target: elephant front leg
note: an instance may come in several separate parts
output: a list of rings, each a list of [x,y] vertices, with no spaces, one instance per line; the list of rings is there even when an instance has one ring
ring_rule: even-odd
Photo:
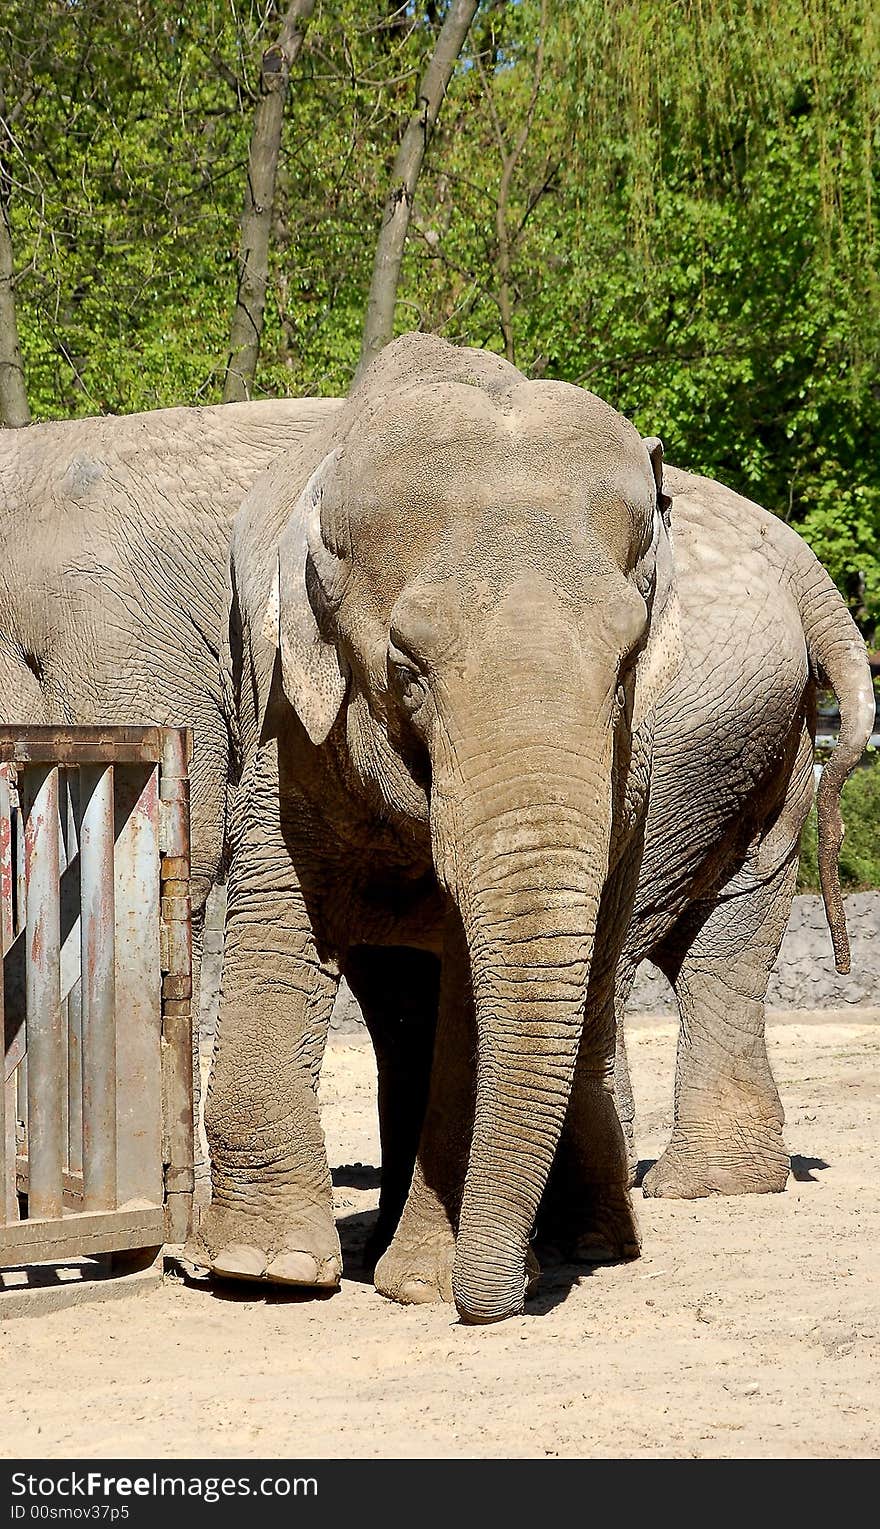
[[[235,850],[230,876],[221,1005],[206,1111],[206,1127],[211,1156],[212,1198],[189,1252],[193,1260],[221,1276],[327,1288],[339,1284],[342,1257],[333,1215],[331,1181],[317,1104],[317,1082],[336,986],[334,974],[319,961],[304,901],[278,826],[277,796],[273,835],[271,797],[260,780],[264,813],[251,818]]]

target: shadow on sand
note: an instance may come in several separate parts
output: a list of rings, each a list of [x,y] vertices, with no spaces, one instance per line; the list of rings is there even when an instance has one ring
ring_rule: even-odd
[[[795,1154],[790,1157],[790,1169],[792,1177],[799,1182],[818,1182],[812,1170],[824,1170],[829,1168],[830,1164],[822,1158],[802,1156]],[[635,1180],[635,1187],[641,1187],[647,1173],[654,1165],[656,1160],[649,1159],[638,1161]]]
[[[323,1291],[271,1285],[261,1280],[249,1281],[192,1276],[178,1265],[186,1285],[208,1291],[213,1298],[231,1303],[298,1304],[303,1302],[332,1300],[340,1291]],[[555,1248],[539,1244],[536,1250],[541,1269],[540,1281],[535,1295],[526,1301],[526,1315],[543,1316],[562,1304],[576,1285],[595,1274],[598,1265],[567,1262]],[[378,1217],[378,1210],[347,1213],[336,1217],[343,1259],[343,1281],[372,1286],[376,1252],[370,1245]],[[357,1163],[341,1165],[332,1170],[333,1187],[366,1191],[380,1188],[380,1169],[371,1165]],[[792,1177],[801,1182],[816,1182],[812,1169],[821,1170],[830,1166],[821,1158],[793,1156],[791,1162]],[[639,1188],[655,1159],[639,1161],[635,1183]]]

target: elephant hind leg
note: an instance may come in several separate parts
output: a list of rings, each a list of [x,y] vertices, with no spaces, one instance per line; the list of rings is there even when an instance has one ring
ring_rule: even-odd
[[[403,1304],[452,1301],[452,1275],[461,1199],[473,1128],[475,1088],[476,1033],[467,948],[457,914],[450,914],[441,972],[439,1014],[427,1105],[418,1148],[418,1155],[403,1213],[392,1241],[377,1264],[374,1279],[378,1292]]]
[[[785,1189],[790,1164],[783,1138],[784,1114],[767,1056],[765,1038],[765,998],[769,980],[789,920],[797,875],[799,836],[813,796],[813,744],[808,728],[803,724],[784,800],[770,813],[740,868],[709,902],[696,906],[652,956],[675,987],[681,1019],[676,1065],[674,1126],[671,1141],[643,1182],[646,1197],[697,1198],[715,1194],[770,1193]]]
[[[638,1172],[638,1155],[635,1136],[635,1120],[636,1110],[626,1046],[625,1023],[626,1007],[635,979],[636,968],[621,957],[615,982],[614,1001],[615,1019],[614,1100],[625,1143],[628,1167],[628,1184],[630,1188],[635,1184]]]
[[[716,1194],[768,1193],[784,1190],[790,1164],[783,1138],[784,1113],[767,1056],[765,1038],[765,993],[788,921],[798,865],[793,859],[768,880],[721,897],[686,950],[667,945],[654,957],[675,987],[681,1022],[676,1059],[675,1108],[672,1138],[659,1160],[646,1174],[643,1185],[645,1196],[691,1199]]]
[[[540,1210],[537,1227],[539,1250],[549,1249],[576,1263],[616,1262],[638,1257],[642,1240],[628,1189],[634,1178],[633,1107],[622,1032],[614,1037],[617,997],[623,1002],[623,988],[617,996],[612,990],[613,975],[608,977],[599,993],[591,993],[564,1129]]]
[[[373,1266],[388,1246],[397,1227],[410,1188],[427,1101],[438,1010],[440,963],[431,953],[406,947],[362,947],[351,948],[344,964],[345,975],[361,1009],[376,1055],[378,1078],[378,1104],[381,1150],[381,1182],[378,1220],[364,1251],[367,1262]]]

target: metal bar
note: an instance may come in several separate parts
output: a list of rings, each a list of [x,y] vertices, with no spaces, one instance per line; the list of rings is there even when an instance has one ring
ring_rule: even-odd
[[[13,888],[13,834],[12,811],[8,765],[0,765],[0,939],[4,956],[12,944],[14,911]]]
[[[26,924],[26,879],[25,824],[21,801],[21,795],[19,790],[19,801],[14,813],[14,831],[15,909],[14,925],[16,934],[22,931]]]
[[[81,984],[77,982],[67,997],[68,1021],[68,1163],[71,1173],[83,1173],[83,1085],[82,1062],[82,1019]]]
[[[68,1083],[68,1165],[71,1173],[81,1173],[83,1162],[82,1059],[82,1017],[81,986],[78,976],[72,985],[65,983],[65,945],[62,945],[62,995],[66,1002],[67,1013]],[[66,814],[65,835],[67,875],[62,886],[62,938],[65,931],[64,891],[66,882],[75,874],[78,881],[78,826],[80,795],[78,770],[66,770],[65,775],[65,796]],[[80,960],[81,920],[76,920],[80,927],[72,929],[71,947],[75,942],[77,967]],[[76,903],[78,911],[80,898],[77,894]]]
[[[43,1261],[89,1256],[102,1252],[160,1246],[164,1239],[162,1207],[146,1207],[107,1213],[70,1213],[61,1220],[37,1221],[27,1220],[12,1227],[0,1228],[0,1269]],[[2,1294],[0,1294],[0,1318],[2,1318]]]
[[[83,1208],[83,1186],[82,1175],[65,1171],[63,1178],[63,1193],[65,1210],[70,1209],[81,1212]],[[20,1155],[16,1158],[16,1177],[18,1194],[27,1196],[28,1191],[28,1181],[29,1175],[27,1158]]]
[[[160,880],[158,768],[126,765],[115,769],[115,855],[116,1005],[120,1020],[117,1030],[117,1115],[119,1144],[117,1170],[118,1204],[123,1205],[133,1200],[162,1204],[163,1192],[161,1084],[161,992],[160,935],[157,905]]]
[[[16,1100],[15,1121],[16,1149],[18,1153],[27,1152],[28,1100],[28,1066],[26,1053],[19,1062],[15,1076],[16,1082]]]
[[[69,1013],[67,999],[63,989],[62,948],[63,917],[61,906],[61,889],[68,863],[66,824],[67,816],[67,771],[60,768],[58,778],[59,818],[59,993],[61,1008],[62,1054],[62,1116],[63,1166],[67,1165],[69,1134],[69,1081],[68,1062],[69,1058],[68,1031]]]
[[[15,1121],[14,1116],[15,1090],[0,1078],[0,1227],[18,1220],[15,1172]],[[0,984],[0,1034],[3,1028],[2,984]]]
[[[13,1223],[19,1219],[15,1169],[16,1157],[16,1134],[17,1100],[16,1075],[14,1074],[0,1085],[3,1097],[0,1114],[3,1118],[3,1133],[0,1137],[0,1157],[3,1161],[4,1170],[3,1183],[3,1207],[2,1212],[6,1224]]]
[[[161,904],[163,1081],[163,1147],[167,1241],[184,1242],[189,1232],[194,1186],[194,1063],[192,1009],[192,944],[190,882],[190,834],[188,769],[192,740],[188,730],[163,729],[163,750],[160,778],[162,900]]]
[[[18,932],[5,956],[4,971],[6,1006],[6,1075],[21,1062],[25,1055],[25,938]],[[81,937],[80,916],[79,857],[61,878],[61,997],[67,997],[80,980],[80,951]]]
[[[7,1081],[5,1059],[5,1014],[3,973],[0,966],[0,1047],[4,1054],[4,1066],[0,1073],[0,1225],[18,1221],[18,1203],[16,1190],[15,1159],[16,1084],[14,1074]],[[0,766],[0,943],[4,957],[12,942],[13,911],[12,821],[8,766]]]
[[[157,763],[161,753],[160,729],[156,727],[92,727],[39,726],[24,729],[19,725],[0,724],[0,761],[13,761],[17,763],[52,763],[64,766],[76,766],[86,763]]]
[[[14,831],[11,838],[14,855],[14,934],[22,939],[18,964],[21,977],[21,996],[20,1013],[26,1018],[25,946],[26,942],[26,876],[25,821],[22,803],[22,780],[19,776],[13,813]],[[25,1024],[21,1025],[18,1037],[21,1056],[17,1063],[16,1082],[16,1102],[13,1116],[16,1151],[27,1152],[28,1116],[28,1069],[25,1051]]]
[[[116,959],[114,861],[114,766],[88,765],[80,768],[81,817],[80,824],[82,1069],[82,1089],[84,1209],[94,1211],[113,1209],[117,1201],[116,1034]]]
[[[25,774],[26,817],[25,838],[27,894],[27,994],[29,1217],[60,1217],[63,1209],[63,1081],[62,1048],[64,1044],[60,990],[60,902],[58,769],[51,766],[35,766]]]

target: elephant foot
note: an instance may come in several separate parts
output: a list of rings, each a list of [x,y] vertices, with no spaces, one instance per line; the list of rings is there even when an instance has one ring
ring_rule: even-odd
[[[286,1224],[273,1223],[212,1202],[202,1219],[197,1232],[185,1248],[184,1257],[188,1262],[221,1278],[327,1290],[338,1288],[343,1261],[333,1217],[316,1207],[301,1211]]]
[[[365,1267],[374,1270],[382,1257],[389,1248],[394,1238],[395,1232],[400,1221],[399,1212],[393,1219],[384,1217],[380,1209],[379,1219],[371,1232],[368,1236],[364,1247],[363,1258]]]
[[[604,1185],[579,1194],[576,1201],[567,1207],[557,1207],[552,1225],[547,1231],[547,1238],[569,1262],[593,1264],[627,1261],[639,1257],[641,1250],[641,1234],[627,1185]]]
[[[589,1220],[575,1237],[571,1248],[574,1262],[605,1263],[631,1260],[641,1256],[641,1232],[627,1186],[603,1186],[589,1201]]]
[[[665,1151],[644,1177],[643,1192],[646,1197],[692,1199],[718,1195],[766,1194],[784,1192],[791,1166],[779,1124],[774,1122],[762,1128],[730,1122],[727,1126],[716,1120],[707,1125],[692,1126],[679,1123]]]
[[[452,1278],[455,1253],[454,1237],[448,1223],[423,1229],[420,1236],[411,1240],[402,1234],[402,1226],[377,1264],[374,1275],[375,1288],[382,1295],[401,1304],[442,1303],[452,1304],[453,1298]],[[536,1292],[540,1276],[540,1268],[533,1250],[529,1247],[526,1259],[526,1299]]]
[[[455,1251],[454,1237],[447,1222],[422,1230],[418,1237],[407,1236],[402,1224],[390,1245],[379,1260],[374,1271],[374,1287],[382,1296],[402,1304],[453,1302],[452,1275]]]

